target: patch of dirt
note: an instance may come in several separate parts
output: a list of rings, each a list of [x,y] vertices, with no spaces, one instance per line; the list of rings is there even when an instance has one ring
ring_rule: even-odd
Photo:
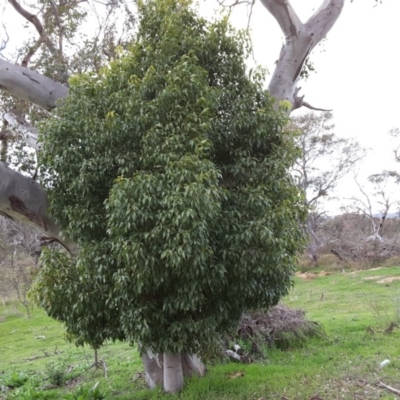
[[[353,271],[346,273],[349,275],[356,275],[361,272],[365,271],[366,270],[360,269],[358,270]],[[382,267],[374,267],[376,268],[371,268],[367,270],[369,271],[374,271],[382,269]]]
[[[319,275],[315,273],[310,273],[306,272],[304,273],[298,272],[294,275],[296,276],[303,279],[308,281],[313,279],[317,277]]]
[[[302,273],[300,272],[296,272],[295,275],[296,276],[303,279],[308,281],[314,279],[318,277],[321,277],[331,275],[331,273],[326,271],[321,271],[318,273],[314,273],[306,272]]]
[[[376,280],[382,278],[382,276],[370,276],[362,278],[362,280]]]
[[[400,280],[400,277],[386,277],[388,278],[381,279],[378,281],[377,282],[377,283],[384,284],[388,283],[392,283],[393,281]]]

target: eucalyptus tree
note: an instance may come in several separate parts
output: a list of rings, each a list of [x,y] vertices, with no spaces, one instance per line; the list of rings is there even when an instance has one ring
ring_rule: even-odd
[[[118,57],[117,52],[103,51],[103,47],[98,44],[94,46],[95,51],[85,55],[83,65],[87,67],[84,71],[79,71],[79,66],[75,69],[69,67],[67,53],[63,45],[66,29],[71,29],[69,40],[73,44],[74,33],[73,29],[80,24],[73,18],[77,15],[80,22],[85,15],[84,8],[87,2],[70,2],[47,0],[41,0],[39,4],[41,13],[26,12],[27,6],[23,7],[17,0],[10,0],[10,4],[33,25],[36,31],[37,43],[33,42],[26,49],[25,57],[16,64],[0,58],[0,86],[3,92],[13,96],[10,106],[4,112],[5,129],[1,137],[6,140],[15,133],[18,137],[23,136],[30,145],[36,146],[37,130],[34,122],[43,116],[30,113],[32,105],[47,117],[46,113],[62,105],[72,106],[69,97],[69,88],[66,80],[71,73],[100,70],[99,66],[105,62]],[[277,100],[287,100],[290,105],[286,110],[286,114],[305,103],[303,98],[298,95],[298,82],[304,62],[312,50],[331,28],[339,16],[345,0],[324,1],[319,9],[306,23],[302,23],[288,1],[268,0],[262,0],[263,5],[276,19],[285,35],[286,40],[277,63],[276,70],[271,79],[269,86],[269,93]],[[79,243],[77,232],[73,230],[71,226],[63,226],[71,209],[66,209],[63,217],[53,218],[48,212],[48,200],[46,192],[41,185],[31,178],[22,175],[10,168],[4,163],[0,163],[0,212],[4,215],[27,223],[41,230],[49,240],[57,240],[73,255],[80,257],[85,257],[85,242]],[[117,219],[110,218],[126,204],[117,205],[118,195],[129,189],[132,177],[127,181],[121,174],[121,179],[110,187],[111,198],[107,202],[109,221],[106,217],[106,212],[102,209],[97,216],[99,221],[92,221],[92,234],[95,235],[97,229],[107,227],[110,240],[105,243],[97,242],[98,250],[106,250],[100,246],[112,243],[116,246],[122,246],[114,232],[118,229]],[[207,176],[211,199],[215,188],[215,194],[221,196],[221,187],[226,186],[226,196],[235,185],[235,174],[239,174],[239,169],[231,172],[233,176],[226,175],[221,183],[215,176],[215,170],[208,164]],[[212,153],[208,153],[209,140],[203,132],[199,132],[198,140],[205,141],[204,148],[193,146],[192,153],[196,147],[201,160],[206,159]],[[194,70],[195,81],[201,81],[202,77],[201,66],[194,56],[188,54],[190,67]],[[48,64],[41,65],[39,56],[34,63],[36,53],[39,48],[50,55]],[[64,141],[64,149],[80,151],[82,147],[79,141],[70,149],[68,139],[60,133],[59,139]],[[77,91],[85,91],[84,79],[70,82],[71,88],[75,87]],[[263,146],[268,145],[260,140],[265,136],[260,135],[258,144],[253,144],[252,152],[260,146],[260,157],[263,153]],[[89,165],[91,160],[89,156],[85,168],[101,170],[101,162],[97,160],[95,164]],[[122,172],[122,163],[127,161],[128,157],[122,156],[113,167]],[[282,124],[284,120],[282,114],[276,121],[274,127],[282,130],[278,138],[283,132]],[[276,211],[276,215],[271,214],[270,219],[288,216],[284,209]],[[121,1],[114,1],[107,4],[108,9],[112,10],[121,5]],[[134,19],[127,7],[128,2],[123,6],[130,24]],[[87,89],[98,90],[92,79],[88,78]],[[95,138],[97,133],[96,126],[92,126],[84,133],[89,133]],[[244,241],[247,230],[243,230],[235,239]],[[231,138],[228,134],[225,144],[230,152],[229,146],[238,144],[230,142]],[[109,38],[114,50],[118,41],[110,34]],[[72,187],[65,193],[66,199],[73,199]],[[160,366],[158,355],[152,362],[145,365]],[[106,122],[112,126],[115,115],[109,114]],[[284,251],[282,247],[281,258],[290,257],[291,251]],[[211,98],[205,97],[211,113],[213,102]],[[271,295],[268,304],[272,304],[280,295]],[[241,121],[237,127],[245,127],[249,121]],[[48,127],[49,132],[57,133],[53,120],[53,128]],[[264,94],[260,95],[269,105],[268,95]],[[166,346],[167,351],[176,351],[180,349]],[[67,3],[70,6],[70,13],[64,14]],[[46,130],[42,130],[43,142],[46,142]],[[109,79],[113,78],[118,81],[117,77],[111,71]],[[53,158],[53,161],[62,160],[61,155]],[[195,114],[198,121],[206,117]],[[202,256],[210,257],[207,249]],[[284,169],[275,173],[281,173],[285,169],[283,164],[278,164]],[[204,224],[210,224],[214,221],[205,220]],[[76,197],[77,205],[83,199]],[[282,185],[286,185],[287,181],[283,178]],[[151,200],[147,199],[140,199],[145,203]],[[98,185],[103,178],[98,174],[99,180]],[[83,211],[75,208],[79,215]],[[139,221],[128,221],[131,225]],[[249,168],[257,165],[240,166]],[[191,349],[186,341],[185,348]],[[279,187],[279,181],[275,181],[275,185]],[[185,42],[185,36],[181,36],[182,41]],[[254,99],[249,104],[254,106]],[[288,276],[283,281],[288,283]],[[177,312],[172,307],[170,312]],[[119,121],[119,113],[115,119]],[[108,155],[104,154],[104,162]],[[107,35],[97,35],[103,38]],[[83,45],[83,50],[89,47]],[[249,95],[243,91],[243,96]],[[247,109],[244,103],[242,109]],[[149,186],[152,181],[149,176]],[[63,113],[63,106],[59,112]],[[99,187],[100,192],[105,189]],[[284,246],[284,239],[280,245]],[[275,279],[271,275],[271,282]],[[264,108],[266,103],[261,102]],[[234,224],[236,220],[229,221]],[[146,52],[152,53],[147,48]],[[101,73],[106,75],[106,70]],[[204,201],[200,196],[199,201]],[[116,250],[111,245],[111,250]],[[178,79],[184,79],[178,75]],[[198,183],[206,184],[206,181]],[[169,256],[165,253],[164,258]],[[147,328],[143,326],[144,332]],[[3,101],[4,106],[8,105]],[[218,167],[214,166],[217,172]],[[105,177],[110,178],[111,174]]]
[[[39,236],[37,231],[20,222],[10,220],[0,216],[0,294],[5,298],[17,298],[26,311],[29,318],[31,314],[31,304],[28,299],[28,293],[31,287],[37,267],[39,257],[41,250]]]
[[[296,160],[293,171],[297,184],[304,194],[305,205],[309,211],[306,226],[306,232],[309,239],[307,250],[312,261],[316,263],[318,256],[318,249],[322,244],[317,233],[317,227],[323,218],[324,211],[321,201],[330,196],[341,179],[353,171],[355,166],[365,156],[365,151],[355,139],[339,137],[334,131],[333,116],[331,112],[317,113],[312,112],[293,117],[291,122],[293,129],[298,131],[296,142],[301,151],[300,157]]]

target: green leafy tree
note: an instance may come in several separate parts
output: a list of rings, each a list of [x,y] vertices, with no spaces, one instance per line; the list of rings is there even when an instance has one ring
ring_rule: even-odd
[[[82,270],[80,265],[64,251],[51,250],[47,249],[43,250],[39,275],[30,293],[34,301],[46,310],[51,317],[64,323],[66,327],[66,339],[80,346],[87,344],[94,349],[95,357],[94,364],[98,365],[98,350],[106,339],[111,338],[115,340],[124,340],[125,336],[120,328],[117,309],[108,307],[104,302],[107,298],[102,292],[107,287],[93,284],[90,276],[86,273],[86,269]],[[50,268],[56,264],[58,268]]]
[[[297,254],[304,243],[300,223],[304,217],[304,203],[288,172],[298,154],[291,132],[285,130],[289,105],[279,106],[264,88],[263,71],[246,72],[245,59],[250,49],[247,36],[232,29],[225,19],[211,24],[198,16],[187,0],[155,0],[139,4],[139,28],[136,41],[128,51],[97,74],[81,75],[70,79],[70,92],[58,114],[44,125],[40,162],[47,167],[41,181],[48,187],[51,216],[63,227],[65,234],[79,245],[79,254],[70,258],[56,250],[49,250],[41,270],[41,282],[36,289],[37,296],[50,315],[64,321],[70,331],[92,344],[99,344],[107,338],[139,342],[143,350],[164,354],[163,360],[170,368],[164,368],[164,388],[168,391],[180,390],[183,382],[181,355],[197,353],[235,325],[244,310],[271,307],[290,289]],[[67,303],[89,317],[83,322],[74,317],[66,318],[65,308],[60,307],[61,290],[54,301],[44,301],[65,284],[67,288],[76,285],[70,292]],[[58,270],[68,278],[56,285]],[[46,278],[55,275],[47,286]]]

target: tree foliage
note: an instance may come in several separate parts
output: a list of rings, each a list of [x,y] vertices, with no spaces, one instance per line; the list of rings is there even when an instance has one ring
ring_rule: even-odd
[[[357,163],[364,157],[365,151],[356,140],[349,138],[342,138],[337,136],[334,131],[333,116],[331,112],[324,112],[320,114],[310,113],[294,117],[292,121],[295,129],[298,129],[299,133],[297,143],[301,150],[301,156],[296,161],[294,169],[297,182],[299,186],[306,194],[306,202],[307,206],[315,209],[322,198],[330,195],[341,179],[352,171]]]
[[[72,333],[89,332],[76,317],[68,317],[60,301],[91,314],[90,323],[94,328],[84,339],[91,342],[124,337],[157,352],[197,352],[220,334],[235,325],[244,310],[271,307],[290,289],[297,252],[303,244],[300,224],[304,216],[304,205],[298,190],[292,181],[289,171],[298,154],[292,134],[286,130],[287,110],[284,105],[278,108],[274,99],[263,89],[264,75],[259,69],[247,74],[244,60],[250,48],[247,36],[232,29],[226,19],[212,23],[200,18],[187,0],[155,0],[139,3],[139,30],[135,41],[126,53],[96,74],[79,75],[69,80],[70,94],[56,116],[43,125],[41,163],[47,167],[41,178],[49,191],[50,213],[61,225],[68,236],[78,242],[80,250],[78,257],[70,258],[56,250],[49,250],[44,258],[36,294],[49,314],[64,321]],[[69,295],[62,295],[63,284],[70,290]]]

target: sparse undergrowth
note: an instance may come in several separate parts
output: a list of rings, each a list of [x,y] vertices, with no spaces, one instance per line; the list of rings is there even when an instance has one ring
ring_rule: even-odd
[[[108,399],[112,400],[176,398],[185,399],[299,399],[390,399],[397,398],[395,394],[380,386],[379,381],[399,390],[400,352],[399,305],[400,289],[400,267],[379,269],[328,275],[320,272],[316,274],[304,274],[297,278],[295,287],[285,301],[286,306],[307,311],[307,319],[321,324],[325,329],[326,337],[316,337],[298,342],[298,347],[295,340],[283,351],[275,347],[263,348],[264,358],[247,365],[227,361],[209,366],[206,378],[190,380],[181,394],[169,397],[158,390],[152,391],[145,389],[140,358],[135,349],[126,344],[107,343],[100,351],[99,358],[105,362],[105,368],[90,368],[93,363],[93,353],[88,349],[77,348],[65,342],[62,326],[48,318],[39,310],[34,310],[32,318],[28,319],[12,304],[0,308],[0,400],[56,399],[89,400]],[[389,364],[381,368],[379,364],[386,359],[390,360]]]

